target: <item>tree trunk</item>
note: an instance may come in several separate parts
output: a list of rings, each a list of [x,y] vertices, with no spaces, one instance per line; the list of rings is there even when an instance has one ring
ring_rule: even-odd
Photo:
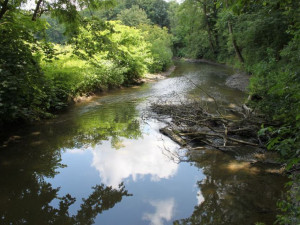
[[[218,30],[216,29],[214,29],[215,45],[216,52],[218,55],[219,49],[219,41]],[[216,0],[214,1],[213,12],[213,16],[215,21],[217,21],[218,11],[218,10],[216,6]]]
[[[8,9],[7,5],[8,7],[8,1],[10,0],[5,0],[3,3],[0,13],[0,21]]]
[[[37,3],[37,4],[32,17],[32,21],[36,21],[37,17],[40,7],[41,4],[43,0],[39,0]]]
[[[240,50],[238,46],[234,37],[233,32],[232,25],[230,21],[228,21],[228,25],[229,35],[230,35],[232,39],[232,43],[235,50],[236,54],[237,55],[240,62],[243,63],[244,63],[244,59],[243,58]],[[226,0],[226,6],[228,9],[228,0]]]
[[[233,46],[235,50],[236,54],[237,55],[240,62],[243,63],[244,63],[244,59],[243,58],[240,50],[233,35],[233,31],[232,26],[229,20],[228,23],[228,27],[229,33],[231,37]]]
[[[214,54],[215,54],[215,49],[214,44],[212,38],[211,29],[208,18],[207,13],[207,9],[206,2],[203,2],[203,10],[205,17],[205,21],[207,29],[209,41],[211,48]]]

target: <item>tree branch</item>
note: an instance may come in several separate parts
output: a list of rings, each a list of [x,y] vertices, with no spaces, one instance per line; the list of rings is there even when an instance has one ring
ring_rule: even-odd
[[[39,0],[37,3],[37,4],[32,17],[32,21],[36,21],[37,17],[41,4],[43,1],[44,0]]]
[[[2,7],[0,13],[0,21],[4,15],[8,10],[8,1],[10,0],[5,0],[2,5]]]
[[[223,139],[224,139],[224,136],[219,134],[210,133],[202,132],[194,132],[192,133],[180,133],[181,136],[192,136],[199,135],[208,136],[219,137]],[[258,144],[256,144],[249,142],[233,138],[229,137],[227,137],[227,140],[229,140],[233,142],[239,143],[252,146],[258,146]]]

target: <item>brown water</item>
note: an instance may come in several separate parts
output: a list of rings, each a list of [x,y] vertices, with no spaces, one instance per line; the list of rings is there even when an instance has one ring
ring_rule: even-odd
[[[188,155],[168,138],[161,135],[158,131],[164,124],[149,116],[149,104],[158,100],[170,103],[196,98],[208,103],[212,100],[188,81],[192,80],[213,95],[223,106],[239,105],[245,97],[243,93],[224,86],[225,78],[233,72],[224,67],[201,63],[196,64],[177,62],[177,68],[170,78],[142,86],[113,91],[90,102],[82,103],[70,108],[67,112],[52,120],[14,131],[0,149],[0,224],[75,224],[136,225],[149,224],[153,225],[172,224],[253,224],[258,221],[270,224],[274,223],[276,212],[276,202],[281,196],[286,178],[269,172],[270,166],[254,166],[246,162],[240,161],[234,157],[215,150],[206,150]],[[179,155],[189,162],[179,162],[175,156]]]

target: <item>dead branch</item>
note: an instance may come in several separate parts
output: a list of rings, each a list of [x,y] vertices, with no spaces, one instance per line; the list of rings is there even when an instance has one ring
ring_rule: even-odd
[[[242,145],[254,147],[257,149],[262,145],[258,139],[257,141],[257,133],[260,127],[256,123],[258,119],[252,118],[251,120],[247,118],[235,119],[231,119],[225,115],[214,115],[206,111],[202,103],[198,101],[176,104],[163,104],[166,102],[160,101],[160,104],[151,104],[152,111],[156,113],[159,116],[163,114],[164,118],[168,117],[172,119],[167,127],[160,129],[161,132],[177,143],[186,148],[192,150],[201,150],[210,147],[226,152],[236,152],[236,149]],[[200,142],[204,145],[197,146]]]
[[[175,142],[181,145],[181,146],[185,146],[186,144],[186,142],[178,135],[171,129],[169,127],[165,127],[165,128],[160,129],[160,132],[165,135],[169,137]]]
[[[224,139],[225,139],[225,136],[223,135],[218,134],[214,133],[199,132],[196,132],[192,133],[178,133],[182,136],[209,136],[218,137]],[[249,142],[233,138],[229,137],[227,137],[227,139],[233,142],[239,143],[252,146],[258,146],[258,144],[256,144]]]

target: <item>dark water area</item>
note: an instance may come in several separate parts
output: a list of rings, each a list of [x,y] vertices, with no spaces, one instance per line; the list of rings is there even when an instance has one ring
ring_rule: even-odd
[[[222,106],[233,107],[242,103],[246,96],[241,92],[225,86],[225,80],[233,72],[225,67],[201,63],[189,63],[177,62],[175,72],[167,79],[141,86],[112,91],[89,102],[84,102],[71,107],[68,111],[54,119],[14,131],[0,146],[0,224],[83,224],[128,225],[199,224],[254,224],[259,221],[272,225],[276,218],[276,203],[282,194],[287,178],[271,172],[274,168],[264,165],[256,166],[220,151],[208,149],[190,154],[159,132],[164,123],[150,116],[149,107],[152,102],[160,101],[171,104],[194,99],[203,101],[213,111],[212,99],[203,93],[203,89],[211,94]],[[180,154],[185,159],[182,163],[177,158]]]

